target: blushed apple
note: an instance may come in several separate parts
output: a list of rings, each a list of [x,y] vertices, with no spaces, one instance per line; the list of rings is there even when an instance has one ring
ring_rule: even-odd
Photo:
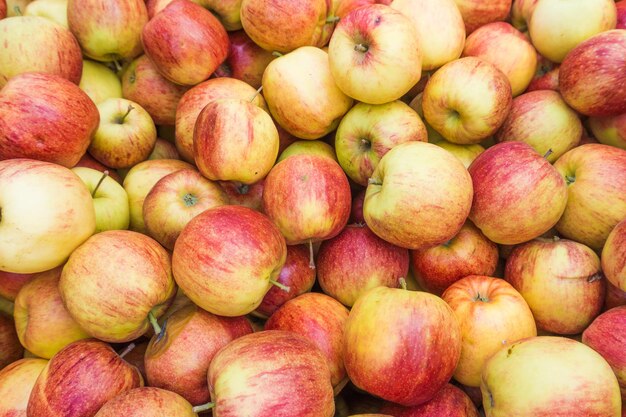
[[[254,184],[244,184],[236,182],[220,182],[220,185],[225,192],[227,196],[229,204],[248,207],[259,212],[263,213],[263,202],[262,198],[265,180],[262,180]]]
[[[24,349],[21,344],[17,334],[13,317],[7,314],[6,315],[3,310],[0,314],[0,370],[1,370],[12,363],[22,358],[24,354]]]
[[[626,150],[626,113],[617,116],[597,117],[590,117],[588,120],[588,125],[595,138],[601,143],[617,147]]]
[[[623,291],[626,291],[626,219],[624,219],[613,228],[609,234],[602,250],[601,257],[602,269],[608,281],[613,285]]]
[[[293,155],[302,154],[314,154],[328,157],[337,162],[337,156],[333,147],[327,143],[320,140],[301,140],[293,143],[286,147],[280,154],[276,162],[277,163]]]
[[[85,153],[78,162],[73,168],[80,167],[90,168],[98,171],[102,174],[104,171],[108,171],[108,175],[113,179],[120,184],[122,184],[122,179],[118,172],[115,170],[102,164],[93,158],[89,153]]]
[[[175,146],[171,141],[157,137],[154,148],[147,160],[166,159],[176,159],[180,160],[180,156]]]
[[[187,417],[197,417],[196,408],[181,396],[173,392],[153,387],[139,387],[120,394],[106,402],[97,412],[93,417],[115,417],[121,415],[128,417],[143,417],[147,415],[154,417],[164,417],[168,416]]]
[[[626,2],[623,0],[616,2],[617,18],[616,29],[626,29]]]
[[[109,98],[122,98],[122,85],[120,80],[112,70],[100,63],[89,60],[83,60],[82,75],[79,86],[92,100],[96,105]]]
[[[25,416],[29,398],[33,387],[38,377],[47,364],[48,360],[33,358],[18,360],[0,370],[0,394],[2,401],[0,404],[0,415],[20,417]]]
[[[384,415],[388,415],[396,417],[439,417],[443,416],[452,417],[479,417],[476,407],[468,396],[459,388],[451,384],[446,384],[433,398],[424,404],[413,407],[405,407],[388,402],[384,403],[380,410]]]
[[[366,188],[364,188],[353,194],[351,213],[349,223],[365,224],[365,220],[363,214],[363,206],[366,192]]]
[[[623,291],[610,283],[611,282],[607,282],[607,289],[603,309],[604,312],[612,308],[621,306],[626,304],[626,291]]]
[[[465,25],[466,33],[469,35],[478,28],[489,23],[505,20],[509,15],[512,4],[512,0],[454,0],[458,7],[463,18]]]
[[[1,297],[9,301],[14,302],[17,295],[20,289],[37,274],[35,273],[30,273],[24,274],[8,272],[4,271],[0,271],[0,297]]]

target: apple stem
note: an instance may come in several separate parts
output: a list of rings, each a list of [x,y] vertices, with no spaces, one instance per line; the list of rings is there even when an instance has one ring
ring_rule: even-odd
[[[20,7],[16,5],[15,7],[14,5],[14,12],[16,15],[17,16],[22,16],[23,14]]]
[[[368,184],[379,185],[379,186],[382,185],[382,184],[383,183],[378,180],[373,178],[369,178],[368,180]]]
[[[107,170],[103,171],[103,174],[91,194],[92,197],[95,197],[95,195],[100,186],[105,179],[109,174],[109,172],[110,171]]]
[[[273,51],[272,54],[273,56],[278,57],[282,57],[283,55],[283,54],[277,51]]]
[[[123,124],[126,118],[130,113],[131,111],[135,109],[132,105],[129,104],[127,111],[122,117],[117,119],[116,122],[119,124]]]
[[[477,293],[476,297],[474,297],[474,301],[488,302],[489,300],[489,298],[481,295],[480,293]]]
[[[162,333],[162,329],[152,311],[151,311],[148,313],[148,317],[149,321],[153,328],[156,335],[160,335]]]
[[[314,269],[316,268],[314,259],[314,255],[313,244],[312,239],[309,239],[308,244],[309,242],[309,252],[310,258],[309,267],[310,269]]]
[[[260,86],[256,91],[251,100],[249,101],[252,102],[253,102],[261,92],[263,90],[263,86]]]
[[[552,154],[553,154],[553,150],[551,148],[544,154],[543,158],[546,159]]]
[[[408,289],[406,279],[404,277],[400,277],[399,280],[400,287],[404,290],[406,290]]]
[[[131,343],[119,353],[119,357],[123,359],[126,355],[132,351],[136,346],[136,344],[135,343]]]
[[[326,23],[331,24],[336,23],[342,19],[338,16],[330,16],[326,19]]]
[[[290,287],[283,284],[275,280],[271,279],[268,281],[273,285],[277,287],[286,292],[288,292],[290,291]]]
[[[603,277],[602,273],[600,272],[598,272],[588,277],[587,281],[590,283],[601,280]]]
[[[248,193],[249,191],[249,185],[245,184],[242,184],[236,188],[238,193],[241,195],[244,195]]]
[[[558,242],[560,239],[560,237],[556,235],[554,237],[553,235],[553,240],[554,242]]]
[[[115,66],[117,71],[121,71],[123,68],[121,64],[120,64],[118,60],[113,60],[113,62]]]
[[[360,44],[356,44],[354,48],[355,51],[364,53],[368,51],[368,46],[367,46],[362,43],[358,43]]]
[[[192,410],[194,413],[198,413],[212,409],[215,407],[215,403],[214,402],[210,402],[205,404],[196,406],[193,407]]]

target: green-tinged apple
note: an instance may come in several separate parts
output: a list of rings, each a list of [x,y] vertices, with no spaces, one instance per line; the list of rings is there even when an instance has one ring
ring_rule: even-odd
[[[417,141],[412,141],[395,146],[381,159],[369,182],[363,208],[365,221],[373,232],[383,239],[398,246],[410,249],[419,249],[444,243],[457,234],[466,220],[472,204],[472,179],[460,160],[445,150],[435,145]]]
[[[0,396],[3,400],[0,404],[0,415],[7,417],[25,417],[29,398],[33,387],[42,370],[44,369],[48,361],[43,359],[31,358],[26,359],[20,359],[0,370]]]
[[[244,317],[222,317],[214,315],[201,309],[194,305],[189,305],[179,310],[169,317],[162,334],[153,336],[146,351],[144,360],[148,385],[153,386],[177,393],[193,404],[203,404],[209,402],[210,398],[207,380],[207,373],[211,362],[216,353],[233,340],[246,334],[252,333],[252,328],[249,321]]]
[[[562,236],[582,243],[597,251],[601,250],[611,230],[626,217],[626,151],[612,146],[591,143],[579,146],[567,152],[553,165],[566,181],[568,192],[568,202],[564,213],[556,225],[556,229]]]
[[[225,316],[240,316],[250,313],[259,306],[263,298],[273,284],[285,262],[287,253],[285,241],[278,228],[265,216],[247,207],[228,205],[207,210],[193,218],[185,227],[177,239],[172,258],[172,268],[177,283],[189,298],[200,307],[214,314]]]
[[[88,339],[75,342],[67,346],[54,356],[45,366],[34,385],[27,407],[27,417],[89,417],[94,416],[104,403],[121,393],[143,385],[143,380],[137,369],[127,363],[107,344],[93,339]]]
[[[26,273],[42,272],[56,267],[65,262],[71,253],[94,233],[96,225],[94,205],[89,191],[80,178],[69,169],[51,163],[26,159],[10,159],[0,162],[0,195],[2,210],[0,221],[0,270],[9,272]]]
[[[167,175],[157,182],[146,196],[143,205],[143,216],[147,234],[156,240],[169,250],[173,250],[176,241],[180,233],[189,221],[197,215],[210,208],[228,204],[228,197],[219,184],[213,182],[205,178],[196,170],[183,169]]]
[[[220,185],[227,195],[229,204],[234,205],[238,205],[248,207],[262,213],[263,211],[263,202],[262,198],[265,180],[262,180],[254,184],[249,185],[236,182],[220,182]]]
[[[8,272],[4,271],[0,271],[0,297],[12,302],[14,302],[17,295],[20,289],[37,274],[24,274]]]
[[[248,100],[232,99],[213,100],[199,113],[195,126],[193,138],[194,159],[200,173],[207,178],[214,181],[234,181],[246,184],[252,184],[264,179],[273,166],[278,155],[279,145],[279,139],[278,132],[270,115],[265,111]]]
[[[459,388],[451,384],[446,384],[431,400],[421,405],[413,407],[405,407],[388,402],[384,403],[380,410],[381,413],[395,417],[479,417],[478,411],[469,396]]]
[[[580,43],[597,34],[615,28],[616,22],[616,8],[614,0],[575,0],[565,2],[561,0],[539,0],[532,10],[528,24],[529,33],[533,44],[539,53],[551,61],[557,63],[562,62],[569,52]]]
[[[335,136],[335,147],[339,163],[350,178],[355,182],[361,185],[366,186],[375,169],[383,156],[396,145],[411,141],[428,142],[427,130],[419,115],[413,109],[400,100],[381,105],[374,105],[362,103],[356,104],[343,118],[340,123]]]
[[[527,143],[540,155],[544,155],[549,162],[553,163],[562,155],[579,144],[583,131],[582,124],[577,113],[568,106],[558,92],[550,90],[539,90],[526,93],[516,97],[513,101],[511,109],[504,123],[496,133],[495,137],[498,142],[519,141]]]
[[[147,11],[143,0],[68,0],[67,9],[67,16],[69,28],[76,37],[82,48],[84,55],[94,60],[107,62],[125,59],[131,59],[141,54],[142,50],[141,36],[142,30],[148,19]]]
[[[318,139],[336,129],[342,117],[352,106],[353,100],[339,89],[331,72],[328,55],[323,49],[307,46],[295,50],[270,62],[263,75],[262,84],[264,96],[270,111],[275,121],[287,131],[297,137],[304,139]]]
[[[128,417],[169,417],[173,416],[180,417],[197,417],[196,408],[181,396],[173,392],[153,387],[139,387],[120,394],[108,401],[98,410],[94,417],[116,417],[122,415]]]
[[[149,160],[164,159],[180,159],[180,156],[173,142],[168,140],[157,137],[153,150],[148,158]]]
[[[432,75],[425,88],[422,99],[422,105],[425,118],[428,123],[448,141],[459,144],[470,144],[479,143],[496,132],[506,118],[511,106],[512,98],[511,84],[504,73],[491,63],[476,57],[464,57],[446,64]]]
[[[461,335],[459,325],[452,309],[439,297],[423,292],[394,288],[378,287],[368,291],[358,298],[351,311],[346,324],[344,342],[344,361],[350,379],[358,387],[377,397],[406,406],[415,406],[430,400],[450,379],[458,362],[461,351]]]
[[[70,315],[64,305],[59,292],[58,285],[61,274],[62,267],[58,267],[50,271],[39,274],[21,289],[15,301],[14,316],[16,330],[21,343],[28,351],[41,358],[49,359],[66,346],[78,340],[90,337],[76,322]]]
[[[617,147],[626,150],[626,112],[618,116],[596,117],[590,117],[588,120],[589,127],[594,137],[601,143]]]
[[[23,12],[24,16],[40,16],[49,19],[66,28],[69,28],[67,17],[67,8],[68,0],[35,0],[27,5]]]
[[[608,363],[597,353],[582,343],[563,337],[540,336],[523,340],[502,348],[490,358],[483,369],[481,387],[485,412],[487,417],[504,417],[517,416],[532,417],[555,416],[582,417],[596,416],[609,417],[620,417],[621,413],[620,389],[616,378]]]
[[[93,204],[95,209],[96,223],[96,227],[95,234],[107,230],[123,230],[128,229],[129,223],[129,207],[127,194],[123,187],[118,182],[97,170],[91,168],[81,167],[76,167],[71,170],[81,178],[87,187],[93,198]]]
[[[349,313],[348,309],[336,300],[326,295],[318,293],[306,293],[288,301],[275,312],[271,316],[265,324],[264,330],[281,330],[293,332],[303,336],[312,342],[326,357],[331,374],[331,382],[337,395],[348,381],[344,365],[343,350],[344,329]]]
[[[141,35],[142,41],[146,54],[165,78],[177,84],[188,85],[195,85],[207,79],[227,57],[229,41],[226,31],[220,22],[211,12],[188,0],[174,0],[152,18],[144,27]]]
[[[536,5],[539,0],[514,0],[512,4],[511,11],[511,24],[517,29],[522,32],[527,32],[530,19]]]
[[[56,75],[41,73],[25,73],[13,77],[0,91],[0,160],[15,158],[27,158],[50,162],[70,168],[74,166],[84,154],[99,123],[99,115],[96,106],[78,86]]]
[[[422,62],[422,51],[420,47],[420,38],[413,22],[398,11],[386,5],[375,4],[357,8],[341,19],[334,32],[329,45],[329,60],[331,72],[339,88],[346,94],[356,100],[372,104],[382,104],[399,99],[411,89],[421,78]]]
[[[187,87],[174,84],[160,74],[157,68],[146,55],[143,55],[133,61],[124,72],[122,78],[122,87],[123,97],[137,103],[149,113],[156,125],[174,125],[176,116],[176,108],[183,94],[187,91]]]
[[[539,329],[556,334],[573,335],[581,333],[601,312],[605,296],[606,282],[601,273],[599,257],[587,246],[570,240],[556,238],[552,239],[540,238],[515,247],[507,259],[504,277],[521,293],[532,311]]]
[[[198,116],[203,109],[211,102],[218,99],[238,99],[250,101],[263,109],[267,109],[263,96],[257,92],[254,88],[242,81],[232,78],[222,77],[208,80],[195,86],[186,92],[179,101],[176,112],[175,131],[175,144],[178,151],[183,160],[194,164],[193,138],[194,129]]]
[[[68,29],[46,18],[37,16],[17,16],[0,20],[0,43],[3,47],[0,57],[0,89],[13,77],[26,72],[41,72],[55,75],[68,80],[75,84],[79,83],[82,71],[82,57],[80,47],[76,39]]]
[[[568,202],[567,186],[560,174],[550,163],[527,144],[523,142],[510,141],[494,145],[478,156],[469,168],[474,188],[474,196],[469,219],[493,242],[510,245],[525,242],[538,237],[552,228],[561,217]]]
[[[512,4],[512,0],[454,0],[458,7],[463,18],[465,25],[466,33],[469,35],[478,28],[489,23],[506,20],[508,18]]]
[[[410,267],[419,285],[427,291],[437,295],[441,294],[452,284],[468,275],[483,275],[490,276],[494,274],[498,261],[498,246],[491,241],[471,222],[467,221],[456,235],[443,244],[418,250],[410,251]]]
[[[120,80],[112,70],[100,63],[89,60],[83,60],[82,75],[79,86],[92,100],[96,105],[109,98],[122,98],[122,85]]]
[[[78,162],[73,168],[80,167],[90,168],[99,171],[101,174],[108,170],[108,175],[113,179],[120,184],[122,184],[122,179],[118,172],[115,170],[102,164],[93,158],[89,153],[85,153]]]
[[[337,162],[337,156],[333,147],[327,143],[320,140],[300,140],[291,144],[281,152],[276,162],[280,162],[290,156],[300,154],[314,154],[328,157]]]
[[[63,269],[59,285],[61,296],[68,311],[81,327],[91,335],[105,341],[119,343],[133,340],[144,334],[155,319],[161,316],[171,303],[176,293],[176,286],[172,276],[169,253],[154,240],[142,234],[124,230],[111,230],[94,235],[73,252]]]
[[[583,42],[569,52],[563,61],[559,69],[559,89],[565,101],[578,112],[588,116],[615,116],[626,113],[626,72],[623,68],[626,64],[626,29],[608,31],[598,34]],[[602,74],[601,78],[593,75],[598,73]]]
[[[446,141],[447,140],[442,140],[433,143],[451,153],[459,159],[467,169],[476,158],[486,149],[484,147],[478,144],[471,144],[461,145]]]
[[[623,291],[626,291],[626,218],[613,228],[609,234],[602,250],[601,259],[602,269],[607,280],[613,285]]]
[[[12,363],[22,358],[24,354],[24,349],[20,342],[17,334],[13,317],[0,311],[0,370],[1,370]]]
[[[212,400],[215,405],[213,415],[259,417],[266,416],[269,409],[273,417],[333,417],[335,409],[330,371],[323,353],[302,336],[291,332],[275,330],[267,330],[244,336],[235,340],[218,352],[211,363],[208,374],[208,381]]]
[[[362,224],[347,225],[339,235],[322,243],[317,254],[317,276],[318,282],[324,292],[347,306],[351,307],[359,297],[369,289],[380,286],[395,288],[399,287],[401,278],[406,278],[409,267],[409,255],[408,250],[394,245],[378,237],[366,226]]]
[[[422,53],[422,69],[426,71],[436,69],[447,63],[460,57],[464,46],[466,33],[462,16],[454,0],[439,0],[435,1],[425,0],[396,0],[391,3],[391,7],[399,11],[411,20],[417,32],[419,40],[419,47]]]
[[[453,377],[459,382],[468,386],[479,387],[481,382],[481,372],[488,358],[504,346],[525,338],[537,336],[537,330],[534,317],[527,303],[519,292],[504,280],[487,276],[470,275],[454,283],[442,294],[442,298],[454,311],[460,325],[462,340],[461,355]]]
[[[121,98],[110,98],[97,105],[100,116],[100,123],[89,146],[88,151],[94,158],[103,164],[115,168],[129,168],[148,159],[155,145],[157,137],[156,127],[149,113],[140,105],[132,101]]]

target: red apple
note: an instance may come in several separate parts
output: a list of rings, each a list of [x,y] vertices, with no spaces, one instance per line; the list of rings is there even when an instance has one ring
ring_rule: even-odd
[[[467,35],[471,34],[473,31],[486,24],[493,22],[505,20],[509,15],[512,4],[512,0],[455,0],[463,18],[465,24]]]
[[[413,407],[405,407],[388,402],[384,404],[380,410],[381,413],[396,417],[479,417],[476,407],[468,396],[459,388],[451,384],[446,384],[431,400],[421,405]]]
[[[626,0],[616,1],[617,18],[616,29],[626,29]]]
[[[23,357],[24,349],[20,343],[15,327],[14,318],[0,311],[0,370],[10,364]]]
[[[34,277],[38,273],[26,273],[28,274],[15,273],[4,271],[0,271],[0,297],[1,297],[13,302],[19,291],[22,287]]]
[[[624,305],[626,305],[626,291],[623,291],[610,283],[611,282],[607,282],[607,289],[604,304],[603,311],[606,311],[612,308]]]
[[[165,416],[188,417],[195,417],[198,415],[195,408],[186,400],[178,394],[162,389],[150,387],[139,387],[123,393],[106,402],[95,415],[94,417],[116,417],[122,415],[126,417],[143,417],[148,416],[158,417]]]
[[[229,204],[235,205],[239,205],[251,208],[259,212],[263,212],[262,202],[262,198],[264,186],[264,179],[254,184],[249,185],[231,181],[224,182],[220,182],[220,185],[227,195]]]
[[[602,269],[608,281],[613,285],[623,291],[626,291],[626,218],[613,228],[608,237],[602,250],[601,259]]]
[[[529,84],[526,90],[528,92],[539,90],[548,90],[559,91],[559,66],[556,66],[542,73],[536,73],[533,79]]]
[[[2,19],[6,17],[7,13],[7,8],[6,1],[4,0],[0,0],[0,19]]]
[[[0,371],[0,397],[2,401],[0,404],[0,415],[7,417],[25,417],[29,398],[33,387],[39,375],[46,365],[48,361],[43,359],[31,358],[17,360]]]
[[[363,213],[363,207],[366,191],[366,189],[362,189],[353,196],[351,212],[351,217],[350,215],[349,223],[354,223],[365,224],[365,221]]]

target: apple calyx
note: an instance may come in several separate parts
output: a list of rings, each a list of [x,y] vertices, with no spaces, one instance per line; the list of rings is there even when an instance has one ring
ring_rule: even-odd
[[[183,201],[186,207],[191,207],[197,204],[198,200],[198,198],[192,194],[190,193],[188,193],[183,196]]]
[[[476,296],[473,299],[474,302],[479,301],[484,302],[486,303],[490,301],[488,297],[484,296],[483,296],[478,292]]]
[[[360,141],[360,150],[363,152],[367,152],[370,150],[371,150],[372,145],[371,141],[365,138],[361,138]]]
[[[248,194],[249,190],[249,185],[245,184],[241,184],[240,186],[236,187],[238,194],[243,195]]]
[[[316,268],[314,258],[314,254],[313,243],[312,239],[309,239],[308,244],[309,242],[309,256],[310,258],[309,263],[309,267],[310,269],[314,269]]]
[[[205,404],[196,406],[193,407],[192,410],[194,413],[198,413],[212,409],[215,407],[215,403],[214,402],[210,402]]]
[[[576,180],[576,179],[575,175],[566,175],[565,178],[566,183],[568,186],[575,182]]]
[[[92,198],[94,198],[96,194],[96,193],[104,180],[109,174],[109,172],[110,171],[106,170],[102,172],[104,173],[103,174],[99,180],[91,194]]]
[[[122,350],[118,355],[121,359],[122,359],[136,347],[136,345],[133,341],[133,343],[131,343]]]
[[[114,118],[114,122],[121,125],[122,124],[124,124],[126,118],[129,114],[131,111],[135,109],[132,105],[129,104],[127,111],[124,115],[115,119]]]
[[[269,279],[270,284],[271,284],[279,288],[283,291],[288,292],[290,291],[290,287],[283,284],[273,279]]]
[[[400,287],[403,290],[407,290],[408,288],[406,280],[404,277],[400,277],[398,281],[399,281]]]
[[[359,43],[355,45],[354,50],[358,52],[365,53],[368,51],[369,47],[370,46],[363,44],[365,43]]]

